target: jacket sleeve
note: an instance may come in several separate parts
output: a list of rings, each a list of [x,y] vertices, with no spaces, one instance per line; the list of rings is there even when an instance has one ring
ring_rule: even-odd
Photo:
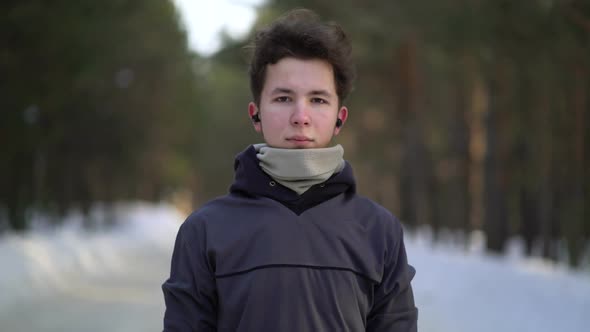
[[[390,239],[389,243],[393,243],[387,251],[382,281],[378,284],[374,290],[374,300],[373,305],[367,319],[367,326],[366,331],[378,331],[382,332],[386,331],[397,332],[417,332],[417,326],[418,311],[415,306],[412,288],[410,283],[415,274],[415,269],[408,264],[406,252],[403,240],[403,233],[399,222],[395,221],[395,228],[397,228],[393,239]]]
[[[162,286],[166,308],[164,316],[164,332],[216,331],[217,319],[217,294],[213,269],[207,259],[204,223],[191,223],[190,217],[180,227],[176,240],[172,257],[170,277]]]

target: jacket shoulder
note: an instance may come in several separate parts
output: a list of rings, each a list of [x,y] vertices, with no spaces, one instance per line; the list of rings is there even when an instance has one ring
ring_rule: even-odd
[[[399,219],[389,210],[373,200],[368,198],[364,196],[358,195],[356,193],[351,201],[355,206],[355,208],[363,210],[369,212],[373,213],[377,217],[383,218],[385,219],[389,219],[389,221],[399,223]]]
[[[220,213],[231,205],[233,200],[229,195],[217,197],[208,201],[199,207],[189,214],[184,223],[190,224],[195,226],[201,223],[206,223],[210,219]]]
[[[229,218],[235,217],[249,210],[253,207],[261,204],[259,200],[232,194],[231,193],[226,195],[217,197],[205,203],[191,213],[186,219],[184,223],[194,226],[204,227],[205,225],[216,221],[225,220]]]

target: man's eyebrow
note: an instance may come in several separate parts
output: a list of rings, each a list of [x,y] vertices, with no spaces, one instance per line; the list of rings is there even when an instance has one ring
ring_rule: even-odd
[[[286,88],[276,87],[278,88],[273,89],[271,93],[272,94],[280,94],[284,93],[288,94],[292,94],[294,93],[293,90]]]
[[[311,91],[310,91],[309,95],[318,95],[327,97],[331,97],[332,95],[329,91],[325,90],[313,90]]]
[[[334,96],[327,90],[312,90],[306,95],[313,96],[318,96],[330,97]],[[271,95],[278,94],[295,94],[295,92],[291,89],[287,88],[277,87],[271,91]]]

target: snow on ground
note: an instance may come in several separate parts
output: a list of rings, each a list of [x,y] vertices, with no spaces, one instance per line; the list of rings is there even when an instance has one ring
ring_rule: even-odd
[[[24,236],[6,235],[0,238],[0,331],[29,332],[41,331],[70,332],[76,331],[103,332],[161,331],[164,306],[160,285],[167,278],[173,243],[178,227],[185,217],[173,208],[163,205],[156,206],[138,203],[118,208],[114,215],[126,222],[114,230],[89,233],[78,226],[80,217],[74,215],[64,222],[65,226],[55,231],[34,231]],[[413,284],[417,305],[420,311],[419,330],[423,332],[550,331],[587,331],[590,324],[590,272],[576,272],[538,260],[525,259],[516,255],[497,257],[482,253],[481,244],[466,251],[451,245],[431,245],[427,231],[405,236],[410,263],[418,269]]]
[[[419,324],[420,331],[436,332],[455,331],[475,331],[479,332],[498,331],[560,331],[577,332],[588,331],[590,324],[590,272],[573,272],[562,266],[553,264],[537,259],[528,259],[515,254],[502,257],[483,254],[483,241],[468,250],[448,245],[433,245],[429,239],[422,234],[407,237],[407,248],[409,259],[417,271],[413,284],[417,305],[420,311]]]
[[[35,231],[24,236],[11,235],[0,238],[0,331],[30,332],[43,331],[67,332],[80,331],[88,332],[119,331],[123,332],[146,331],[161,331],[164,306],[160,287],[168,274],[172,248],[178,227],[185,217],[170,207],[135,204],[130,206],[118,208],[114,216],[126,222],[115,230],[90,233],[81,229],[79,216],[74,215],[63,223],[67,226],[55,231]]]

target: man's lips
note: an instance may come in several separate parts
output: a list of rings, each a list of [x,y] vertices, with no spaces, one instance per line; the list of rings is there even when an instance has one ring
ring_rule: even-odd
[[[293,137],[288,137],[287,140],[290,141],[301,142],[312,141],[314,140],[305,136],[291,136]]]

